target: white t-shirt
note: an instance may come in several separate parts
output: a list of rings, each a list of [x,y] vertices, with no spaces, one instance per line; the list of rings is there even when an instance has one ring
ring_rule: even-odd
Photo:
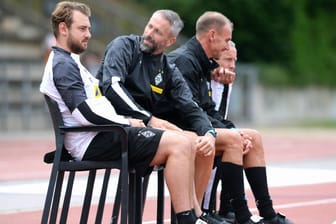
[[[109,101],[100,93],[98,80],[81,64],[79,55],[71,53],[54,46],[47,62],[40,87],[40,91],[55,100],[58,104],[65,126],[81,126],[97,124],[102,124],[115,123],[129,126],[129,121],[123,116],[118,115]],[[65,147],[74,158],[78,160],[82,159],[85,152],[90,143],[97,133],[95,132],[75,132],[73,133],[66,133],[65,138]]]

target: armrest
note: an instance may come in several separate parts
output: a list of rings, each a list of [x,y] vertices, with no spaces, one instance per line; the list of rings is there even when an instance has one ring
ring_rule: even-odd
[[[82,126],[75,126],[71,127],[67,126],[59,126],[60,131],[64,133],[69,132],[115,132],[119,134],[120,134],[120,138],[121,142],[122,150],[121,149],[122,154],[128,151],[128,146],[127,133],[124,128],[124,127],[117,125],[113,124],[109,125],[102,125]]]
[[[75,126],[71,127],[67,126],[61,126],[59,127],[61,131],[66,132],[86,132],[90,131],[95,132],[115,132],[115,131],[123,135],[126,135],[126,132],[122,126],[116,125],[94,125],[90,126]]]

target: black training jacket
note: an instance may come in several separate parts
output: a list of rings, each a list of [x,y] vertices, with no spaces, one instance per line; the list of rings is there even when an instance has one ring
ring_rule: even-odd
[[[155,55],[144,53],[140,50],[140,45],[141,37],[134,35],[117,37],[109,43],[106,49],[103,62],[98,72],[97,77],[103,84],[101,87],[104,95],[112,102],[119,114],[127,115],[141,119],[147,123],[152,114],[157,117],[171,121],[181,127],[195,131],[200,135],[204,135],[208,130],[212,129],[211,123],[204,112],[192,99],[192,94],[182,76],[176,66],[168,64],[167,58],[165,54]],[[180,120],[186,121],[181,125]]]
[[[212,123],[214,127],[225,127],[228,125],[223,125],[222,123],[226,124],[227,122],[224,118],[219,112],[215,110],[215,104],[212,99],[211,95],[212,89],[211,91],[210,78],[211,80],[210,72],[219,65],[213,60],[208,58],[199,42],[195,37],[190,38],[185,44],[173,51],[168,54],[168,58],[171,63],[175,63],[184,77],[188,84],[191,90],[193,95],[193,99],[203,110],[207,112],[208,116]]]

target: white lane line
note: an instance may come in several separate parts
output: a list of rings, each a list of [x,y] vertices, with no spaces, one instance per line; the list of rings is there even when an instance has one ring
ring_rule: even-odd
[[[267,167],[267,176],[269,187],[275,187],[292,186],[309,184],[328,183],[336,182],[336,169],[323,169],[301,168],[295,168],[275,167],[269,166],[271,167]]]
[[[314,169],[292,168],[275,167],[269,166],[267,169],[267,173],[268,183],[269,187],[277,187],[292,186],[310,184],[327,183],[331,183],[336,182],[336,170],[328,169]],[[48,184],[48,180],[28,180],[26,181],[20,181],[0,182],[0,193],[9,194],[13,193],[20,194],[45,194],[47,189]],[[74,189],[77,190],[73,193],[76,195],[81,195],[85,190],[84,185],[85,187],[86,179],[82,177],[76,177]],[[149,197],[156,196],[157,175],[153,174],[150,178],[149,186],[147,196]],[[114,188],[117,184],[117,175],[112,174],[111,178],[110,183],[111,188],[108,195],[114,195]],[[102,181],[102,177],[97,177],[96,183],[99,187]],[[97,195],[100,189],[98,187],[94,189],[94,195]],[[246,183],[246,187],[250,186]],[[168,191],[166,191],[166,195],[168,195]]]
[[[310,206],[320,205],[327,204],[332,204],[336,203],[336,198],[330,198],[332,199],[327,199],[311,201],[302,202],[292,203],[285,204],[279,205],[278,205],[273,206],[277,209],[293,208],[297,207]]]
[[[301,207],[312,206],[328,204],[332,204],[336,203],[336,198],[332,198],[330,199],[324,199],[320,200],[308,201],[292,203],[284,204],[274,205],[273,207],[276,209],[283,209],[292,208]],[[251,212],[256,212],[258,211],[257,208],[250,208]]]
[[[320,205],[327,204],[331,204],[336,203],[336,198],[333,198],[331,199],[318,200],[312,201],[300,202],[296,203],[292,203],[277,205],[274,206],[275,209],[282,209],[299,207],[310,206]],[[148,221],[143,221],[143,224],[155,224],[156,222],[156,220],[152,220]],[[256,212],[258,211],[257,208],[253,208],[252,207],[251,212]],[[170,219],[166,219],[165,218],[164,223],[169,223],[170,221]]]
[[[0,213],[21,210],[26,210],[39,209],[42,207],[48,184],[48,180],[20,180],[16,181],[0,182],[0,201],[8,200],[12,202],[11,206],[5,205],[0,205]],[[294,168],[270,166],[267,169],[269,187],[278,187],[293,186],[309,184],[336,183],[336,169],[312,169]],[[76,189],[73,193],[74,198],[72,200],[74,205],[82,204],[81,197],[85,190],[84,186],[86,185],[86,179],[80,176],[76,177],[74,189]],[[157,175],[154,173],[151,177],[148,187],[147,196],[149,198],[155,198],[157,194]],[[117,184],[117,174],[112,174],[109,186],[107,200],[113,200]],[[98,198],[98,194],[100,190],[102,179],[101,177],[97,177],[93,195],[94,203]],[[169,196],[169,192],[166,186],[164,195]],[[30,198],[28,202],[22,200],[23,197],[28,197]],[[246,181],[246,188],[248,189],[249,186]],[[32,201],[36,201],[33,206]],[[218,189],[220,191],[220,184]]]

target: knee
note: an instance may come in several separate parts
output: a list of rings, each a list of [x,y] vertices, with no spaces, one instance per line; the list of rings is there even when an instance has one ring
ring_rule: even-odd
[[[218,149],[225,152],[233,152],[237,154],[241,153],[242,155],[243,149],[243,140],[239,132],[234,130],[224,129],[223,130],[219,137],[218,142],[216,142],[216,150]]]
[[[263,148],[261,147],[262,145],[262,138],[260,132],[254,129],[248,129],[247,135],[248,134],[252,139],[252,143],[255,149],[256,148]]]
[[[193,143],[193,139],[187,136],[179,136],[179,138],[176,143],[172,150],[173,150],[173,153],[175,153],[179,156],[185,156],[191,159],[194,159],[196,150],[195,151],[195,146]]]
[[[234,149],[235,150],[241,150],[242,153],[243,147],[243,140],[239,132],[232,130],[230,130],[230,134],[227,138],[226,140],[229,147],[230,148]]]
[[[258,141],[261,141],[261,136],[260,132],[254,129],[249,129],[248,132],[249,135],[254,139]]]
[[[256,130],[252,129],[248,129],[247,135],[248,134],[252,139],[252,147],[249,153],[255,154],[261,156],[263,156],[264,152],[263,146],[262,139],[260,132]]]

